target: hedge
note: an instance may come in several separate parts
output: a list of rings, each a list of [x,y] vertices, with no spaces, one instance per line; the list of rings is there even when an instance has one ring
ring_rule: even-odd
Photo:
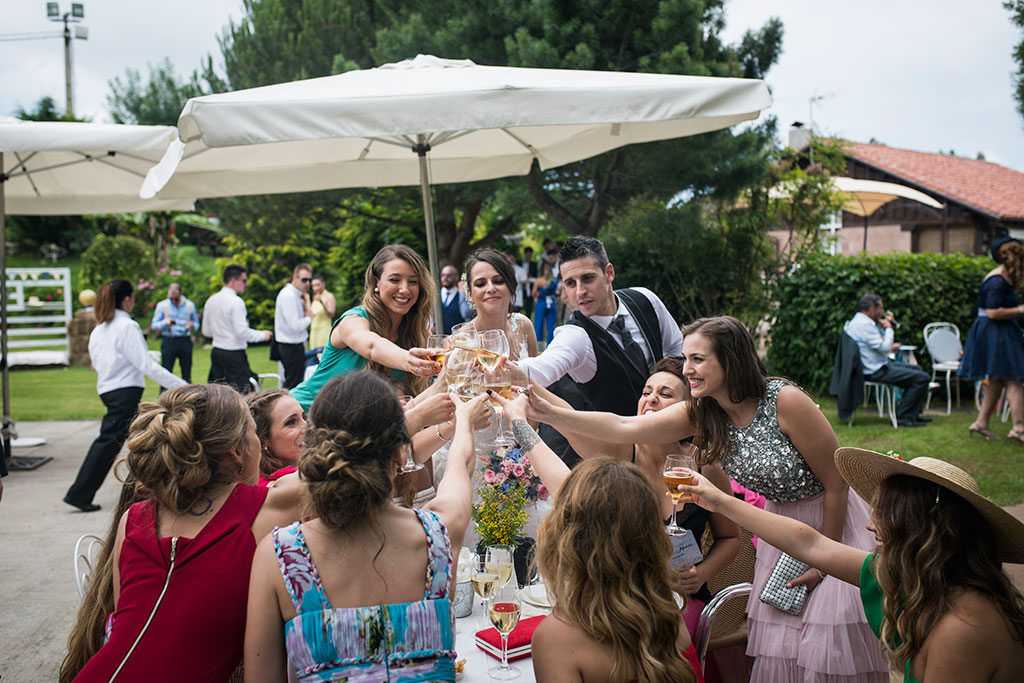
[[[975,316],[974,310],[978,289],[985,274],[996,265],[988,258],[979,256],[892,253],[884,255],[843,257],[813,254],[778,282],[776,293],[778,308],[771,329],[767,363],[771,373],[790,378],[812,392],[826,395],[830,383],[836,346],[843,325],[854,316],[859,296],[870,291],[879,294],[887,310],[893,311],[900,326],[894,333],[897,342],[918,347],[917,358],[926,370],[931,371],[930,360],[924,345],[923,328],[928,322],[947,321],[958,325],[963,342]]]

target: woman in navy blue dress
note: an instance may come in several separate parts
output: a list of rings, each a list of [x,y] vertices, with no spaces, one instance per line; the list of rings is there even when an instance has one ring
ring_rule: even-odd
[[[1002,237],[995,240],[991,250],[992,257],[999,265],[987,274],[980,288],[977,303],[977,316],[969,331],[958,374],[974,380],[989,380],[976,420],[969,428],[972,437],[976,433],[987,439],[999,438],[988,428],[990,416],[1004,387],[1013,418],[1013,426],[1007,437],[1024,443],[1024,354],[1024,340],[1019,319],[1024,313],[1016,293],[1024,279],[1024,246],[1017,240],[1010,237]]]

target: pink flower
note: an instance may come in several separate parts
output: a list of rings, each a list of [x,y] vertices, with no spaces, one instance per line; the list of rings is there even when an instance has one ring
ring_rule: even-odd
[[[488,469],[484,471],[484,478],[485,482],[490,483],[494,483],[495,479],[495,474],[492,470]]]
[[[522,463],[524,467],[528,467],[530,466],[530,462],[528,457],[527,456],[523,456],[522,461]]]
[[[493,483],[497,484],[501,484],[505,482],[508,478],[506,473],[502,472],[496,474],[494,478],[494,482]]]
[[[512,471],[513,464],[512,461],[506,459],[501,462],[501,471],[507,475]]]
[[[163,273],[167,272],[167,268],[165,267],[161,267],[158,271],[159,273]]]
[[[549,496],[549,492],[545,485],[541,484],[538,488],[537,492],[539,500],[547,500]]]
[[[518,478],[522,478],[526,472],[525,467],[521,464],[516,463],[512,468],[513,474]]]
[[[173,276],[179,276],[183,273],[182,272],[181,270],[171,270],[170,273]]]

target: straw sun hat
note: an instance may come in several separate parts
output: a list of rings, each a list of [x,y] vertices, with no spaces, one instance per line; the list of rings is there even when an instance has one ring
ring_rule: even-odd
[[[851,488],[866,501],[871,502],[880,483],[890,476],[902,474],[920,478],[937,484],[961,496],[989,521],[998,543],[1002,560],[1011,563],[1024,564],[1024,524],[1000,507],[981,495],[977,481],[963,470],[944,461],[928,457],[920,457],[907,461],[872,451],[857,448],[843,447],[836,450],[835,459],[839,471]]]

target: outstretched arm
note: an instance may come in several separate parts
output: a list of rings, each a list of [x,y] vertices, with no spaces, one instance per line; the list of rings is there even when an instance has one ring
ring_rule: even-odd
[[[842,544],[823,535],[804,523],[790,518],[765,511],[738,499],[718,488],[705,477],[695,473],[693,486],[680,485],[680,490],[695,497],[693,501],[712,512],[719,512],[793,557],[851,584],[859,585],[860,569],[868,553]]]
[[[561,485],[568,476],[570,471],[563,461],[542,441],[537,433],[526,420],[526,407],[527,399],[525,395],[520,395],[514,401],[509,401],[497,394],[493,394],[503,407],[515,437],[524,455],[528,457],[533,468],[552,497],[556,497]]]
[[[644,443],[670,443],[693,435],[694,431],[687,414],[688,402],[680,403],[648,415],[624,417],[612,413],[581,411],[556,407],[542,397],[531,392],[530,396],[528,418],[546,423],[557,429],[586,434],[595,439],[606,442],[623,444]]]
[[[568,430],[560,431],[575,452],[583,459],[599,456],[609,456],[619,460],[629,461],[633,453],[634,444],[618,444],[602,441],[591,436]],[[554,406],[575,412],[574,408],[566,401],[551,392],[547,389],[535,384],[531,387],[531,391],[548,401]]]

